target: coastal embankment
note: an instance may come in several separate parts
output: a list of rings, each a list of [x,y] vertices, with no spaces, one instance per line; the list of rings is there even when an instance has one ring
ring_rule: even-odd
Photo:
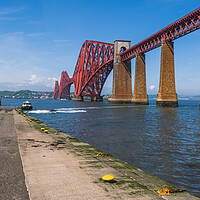
[[[0,154],[3,161],[0,171],[1,182],[0,189],[0,199],[31,199],[36,200],[40,199],[44,200],[67,199],[78,199],[83,200],[89,199],[93,200],[98,199],[123,199],[146,200],[168,199],[169,200],[196,200],[200,198],[192,196],[186,192],[177,192],[178,188],[156,177],[146,173],[139,169],[108,154],[53,128],[48,126],[42,122],[20,111],[6,108],[0,110],[0,134],[1,140],[0,145]],[[166,187],[172,192],[171,195],[161,195],[156,192]],[[111,181],[104,181],[100,178],[108,173],[116,177]],[[41,131],[42,127],[47,131]],[[14,148],[13,152],[8,148]]]

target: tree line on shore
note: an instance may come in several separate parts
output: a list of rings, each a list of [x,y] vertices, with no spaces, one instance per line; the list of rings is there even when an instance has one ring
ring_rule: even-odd
[[[9,98],[26,99],[48,99],[53,97],[53,92],[41,91],[35,91],[25,90],[21,90],[19,91],[0,91],[0,98]]]

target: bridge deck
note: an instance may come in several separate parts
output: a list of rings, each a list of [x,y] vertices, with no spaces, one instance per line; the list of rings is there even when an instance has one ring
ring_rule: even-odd
[[[21,165],[16,143],[17,133],[18,137],[19,151],[20,151],[26,183],[30,199],[74,199],[78,199],[82,200],[87,199],[125,199],[146,200],[150,199],[154,200],[159,199],[164,199],[159,195],[155,191],[164,187],[173,188],[173,186],[160,179],[146,173],[109,155],[97,158],[96,154],[101,151],[85,143],[81,142],[44,124],[40,121],[28,116],[24,117],[18,114],[15,110],[7,112],[3,111],[0,112],[0,126],[1,134],[1,138],[4,134],[4,140],[8,139],[8,132],[14,135],[15,143],[10,143],[10,147],[14,147],[19,161],[11,160],[12,166],[5,165],[9,167],[21,168],[18,172],[12,175],[13,181],[16,185],[19,191],[23,191],[21,197],[17,195],[17,199],[28,199]],[[185,199],[192,200],[199,199],[185,192],[170,196],[166,196],[163,198],[178,200]],[[106,174],[111,174],[115,176],[115,180],[112,183],[104,182],[99,178]],[[4,185],[7,185],[7,191],[15,191],[10,187],[14,185],[5,178]],[[48,128],[50,134],[45,134],[39,130],[42,127]],[[6,143],[5,141],[1,144],[1,152],[5,147]],[[4,157],[4,162],[8,163],[6,159],[10,157]],[[21,176],[21,180],[17,182],[19,174]],[[28,117],[32,119],[32,122],[27,121]],[[0,175],[3,173],[2,168],[0,168]],[[2,195],[2,188],[1,186],[0,195]],[[11,195],[9,199],[15,198]],[[0,199],[7,199],[2,196]]]

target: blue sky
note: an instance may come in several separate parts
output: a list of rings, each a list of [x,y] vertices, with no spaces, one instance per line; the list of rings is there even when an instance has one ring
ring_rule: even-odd
[[[17,90],[21,89],[42,90],[53,90],[55,80],[59,79],[62,71],[66,71],[72,76],[82,43],[86,40],[94,40],[113,43],[116,39],[132,40],[132,46],[200,6],[199,0],[122,0],[56,0],[0,0],[0,90]],[[177,94],[200,95],[200,61],[199,57],[200,37],[200,31],[198,30],[175,41],[175,67]],[[148,94],[155,94],[158,92],[160,67],[160,47],[146,54],[147,84]],[[112,73],[108,78],[104,88],[103,93],[110,93],[112,85]],[[134,64],[135,60],[133,58],[132,63],[132,75],[134,83]]]

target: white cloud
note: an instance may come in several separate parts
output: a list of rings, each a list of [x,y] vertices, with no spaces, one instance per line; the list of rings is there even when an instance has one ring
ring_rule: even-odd
[[[194,83],[199,83],[200,82],[200,78],[199,77],[195,77],[193,78],[189,78],[188,80]]]
[[[63,68],[57,66],[63,66],[66,62],[66,57],[56,56],[57,52],[54,48],[55,47],[50,45],[42,46],[43,42],[38,36],[32,40],[32,37],[28,37],[24,32],[10,32],[8,33],[0,34],[0,83],[17,83],[26,82],[27,85],[32,86],[39,82],[41,86],[43,80],[47,78],[48,83],[44,82],[49,86],[51,80],[48,80],[49,76],[52,80],[52,77],[56,77],[60,76],[60,75],[63,70]],[[39,33],[36,35],[43,35],[43,33]],[[50,41],[52,45],[52,40],[50,40]],[[43,79],[40,77],[45,77]],[[38,76],[31,76],[36,75]]]
[[[31,77],[29,79],[29,84],[34,85],[41,84],[43,80],[43,78],[39,77],[36,76],[38,75],[31,75]]]
[[[155,85],[151,85],[149,88],[151,91],[155,89]]]
[[[22,19],[23,18],[15,17],[0,17],[0,21],[10,21]]]
[[[47,78],[48,82],[46,84],[47,88],[48,87],[54,88],[55,82],[56,81],[59,79],[55,78]]]
[[[38,32],[40,33],[31,33],[26,35],[26,36],[31,37],[36,37],[41,36],[48,35],[48,33],[44,33],[40,32],[42,33]]]
[[[19,82],[0,82],[0,90],[26,90],[24,89],[33,90],[47,91],[51,91],[53,90],[55,85],[55,81],[58,80],[57,78],[53,77],[47,77],[39,76],[35,74],[32,74],[27,80],[23,81],[23,80]]]
[[[20,12],[21,11],[25,9],[25,7],[3,7],[5,8],[1,8],[0,11],[0,15],[7,15]]]
[[[43,86],[50,88],[54,88],[55,81],[58,80],[57,78],[53,77],[44,77],[35,75],[31,75],[31,77],[29,79],[28,84],[32,85]]]
[[[0,21],[8,21],[22,19],[21,17],[12,17],[9,15],[15,14],[19,12],[20,12],[26,8],[24,7],[6,7],[8,8],[4,7],[6,8],[1,8],[0,11]]]
[[[70,42],[70,40],[66,40],[62,39],[64,40],[53,40],[53,42],[57,43]]]

